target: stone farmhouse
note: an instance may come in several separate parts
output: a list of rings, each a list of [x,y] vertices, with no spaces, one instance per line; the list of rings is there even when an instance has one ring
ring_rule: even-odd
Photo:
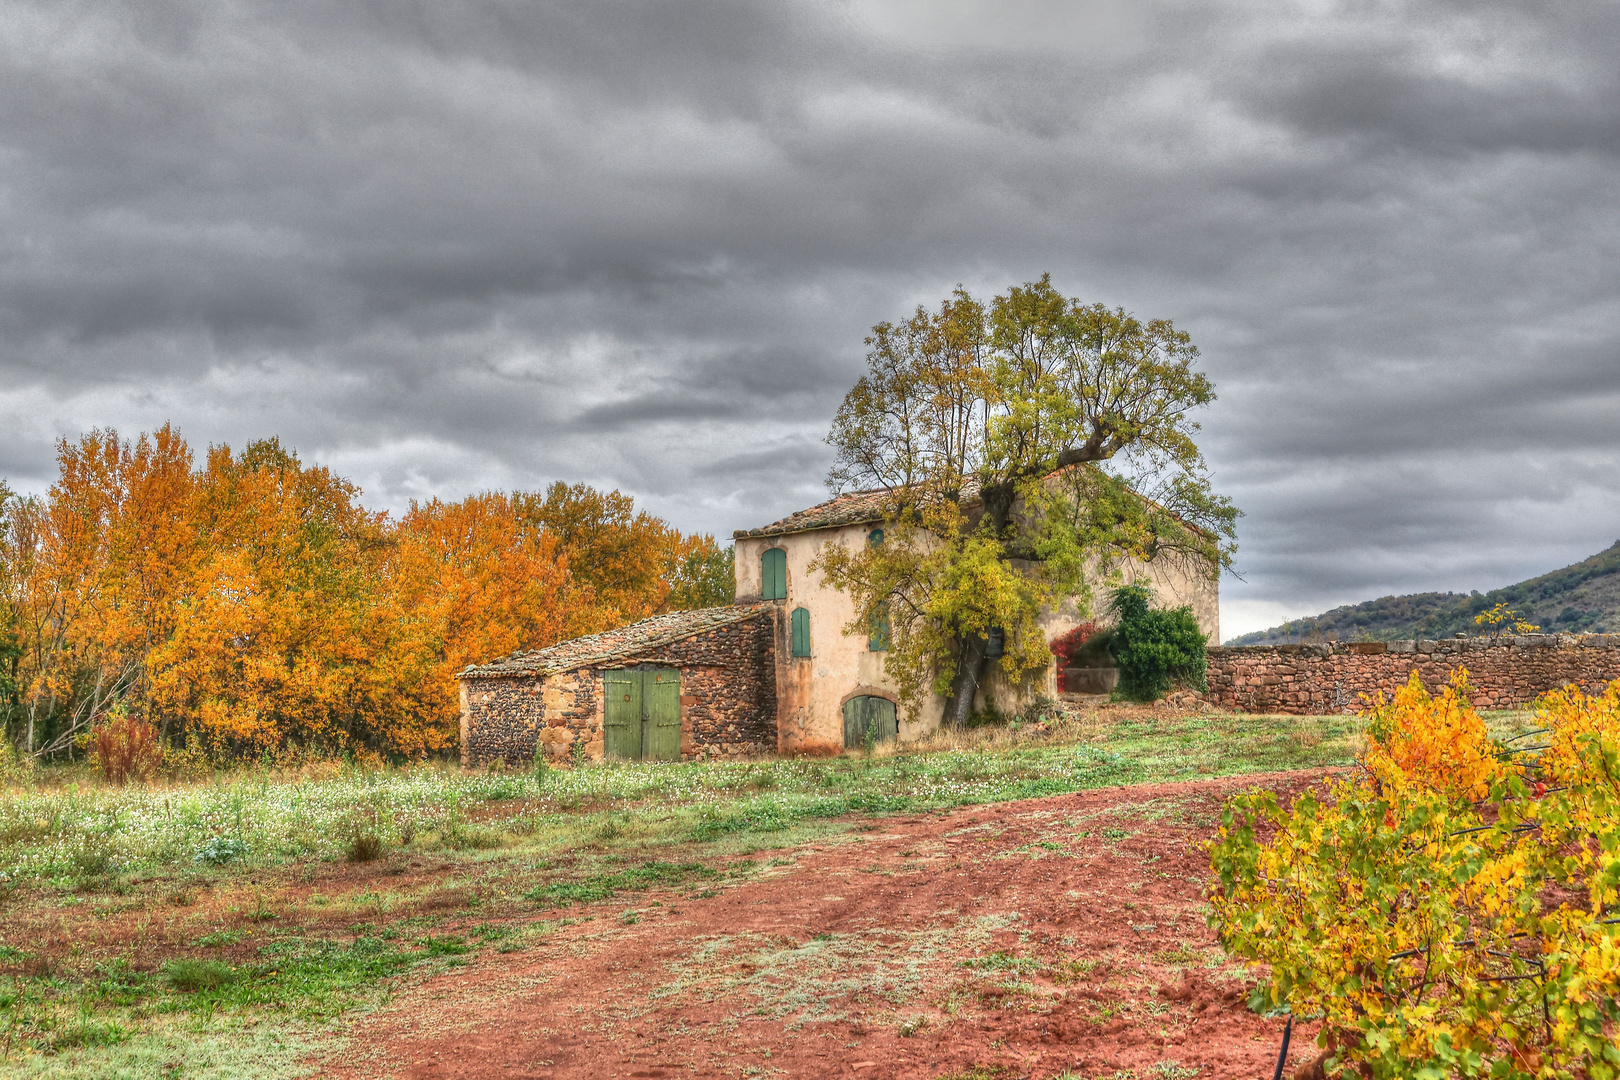
[[[938,727],[945,702],[937,697],[912,710],[902,704],[884,667],[887,644],[881,626],[872,634],[844,634],[856,613],[850,597],[826,585],[810,565],[823,544],[863,545],[883,542],[883,489],[845,494],[762,527],[735,532],[736,604],[727,607],[662,614],[625,627],[470,667],[460,673],[462,764],[525,763],[540,755],[559,762],[578,757],[678,760],[784,754],[832,754],[876,741],[917,739]],[[1125,567],[1126,579],[1151,586],[1160,604],[1191,607],[1209,641],[1218,642],[1218,577],[1209,569],[1157,559]],[[980,705],[1013,712],[1038,695],[1057,696],[1055,670],[1027,685],[1009,686],[998,670],[981,690]],[[1074,627],[1082,615],[1071,601],[1041,619],[1048,641]]]

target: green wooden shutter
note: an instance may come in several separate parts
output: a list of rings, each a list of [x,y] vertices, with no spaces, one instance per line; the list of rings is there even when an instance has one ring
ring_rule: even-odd
[[[889,650],[890,625],[888,606],[885,602],[875,608],[869,624],[869,639],[868,646],[870,651],[884,651]]]
[[[637,672],[621,670],[606,670],[602,672],[604,699],[604,752],[607,757],[636,759],[641,756],[643,707],[641,697],[641,683]]]
[[[869,722],[874,734],[874,742],[889,742],[897,740],[897,712],[894,702],[879,697],[869,697]]]
[[[791,614],[791,638],[792,656],[797,657],[809,657],[811,653],[809,613],[805,607],[798,607]]]
[[[772,548],[763,552],[761,558],[762,587],[761,596],[765,600],[787,599],[785,550],[778,548]]]
[[[897,714],[894,702],[875,696],[859,696],[849,700],[843,707],[844,744],[847,749],[860,749],[872,744],[895,740],[897,736]]]
[[[864,697],[855,697],[844,703],[843,710],[844,745],[846,749],[860,748],[864,726]]]
[[[681,742],[680,679],[678,670],[667,668],[641,671],[645,720],[645,757],[654,760],[681,760]]]
[[[873,529],[868,536],[868,541],[870,546],[879,546],[884,542],[885,536],[883,529]]]

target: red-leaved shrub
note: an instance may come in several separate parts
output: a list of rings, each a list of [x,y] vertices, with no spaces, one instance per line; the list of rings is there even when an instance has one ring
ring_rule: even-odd
[[[154,774],[162,762],[162,752],[156,727],[146,721],[125,715],[119,715],[94,730],[95,759],[107,780],[120,785],[131,779],[144,779]]]
[[[1073,659],[1083,648],[1088,640],[1095,636],[1101,628],[1094,620],[1088,620],[1079,624],[1069,631],[1050,642],[1050,649],[1059,661],[1058,668],[1073,666]]]

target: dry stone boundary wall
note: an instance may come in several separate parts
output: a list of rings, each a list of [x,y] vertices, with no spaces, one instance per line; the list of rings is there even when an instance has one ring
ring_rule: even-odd
[[[1508,708],[1528,704],[1544,692],[1574,683],[1591,692],[1620,676],[1620,635],[1548,635],[1383,642],[1324,643],[1264,646],[1222,646],[1208,648],[1207,701],[1220,707],[1251,712],[1307,714],[1349,713],[1363,706],[1362,695],[1388,694],[1406,683],[1414,669],[1431,693],[1448,683],[1455,668],[1466,668],[1477,708]]]

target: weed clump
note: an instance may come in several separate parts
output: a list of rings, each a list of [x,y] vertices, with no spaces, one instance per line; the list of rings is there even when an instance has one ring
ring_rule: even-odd
[[[248,846],[242,841],[232,837],[216,836],[209,841],[193,855],[193,862],[222,865],[242,857],[248,852]]]
[[[163,754],[157,729],[149,722],[120,713],[95,730],[93,737],[95,761],[108,781],[120,785],[132,780],[143,780],[155,775],[162,762]]]
[[[355,826],[347,851],[347,857],[350,862],[359,863],[373,862],[382,855],[382,841],[375,833]]]
[[[186,958],[170,960],[164,967],[164,978],[171,988],[182,993],[191,993],[218,990],[235,983],[238,977],[235,969],[223,961]]]

